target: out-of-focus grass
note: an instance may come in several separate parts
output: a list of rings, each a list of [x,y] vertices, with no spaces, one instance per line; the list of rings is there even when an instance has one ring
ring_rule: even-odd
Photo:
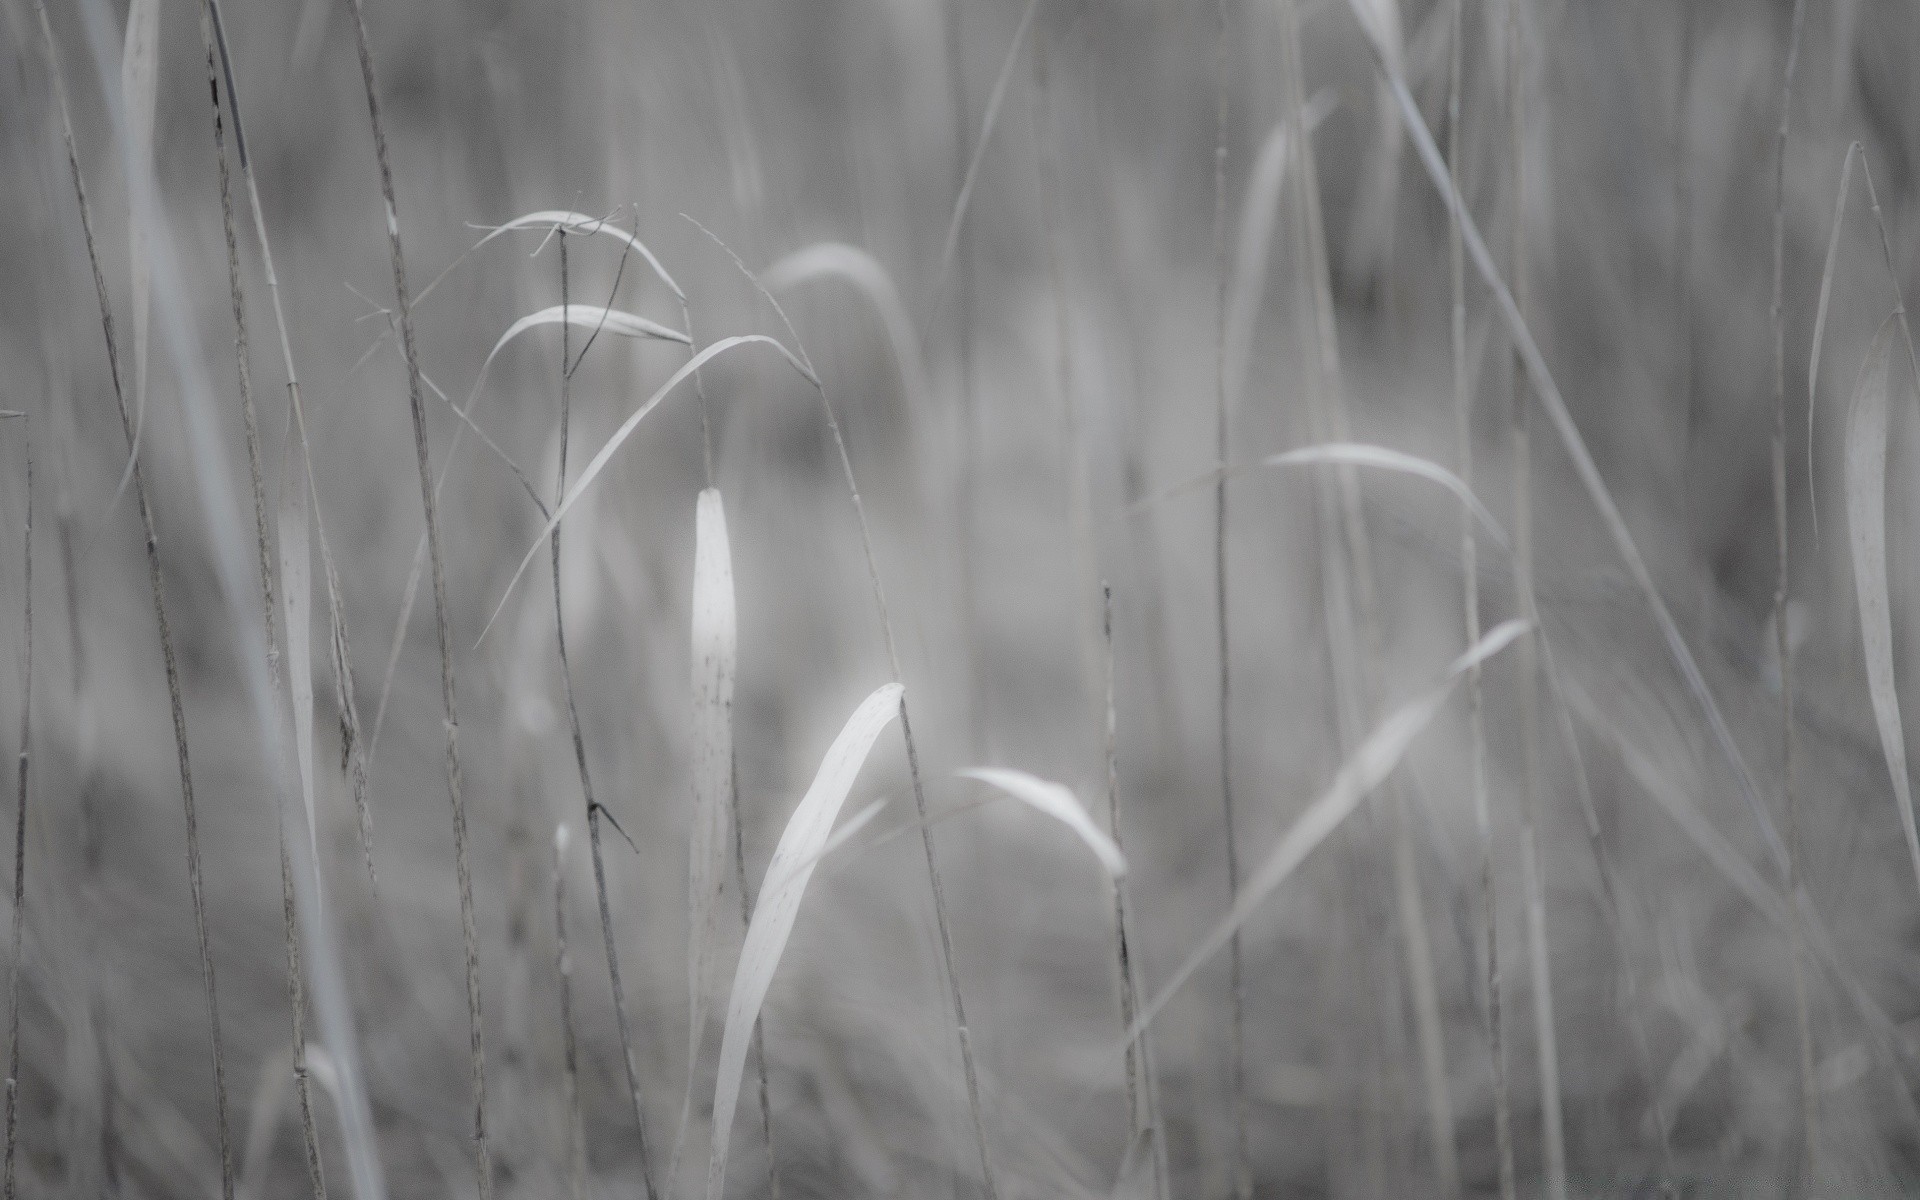
[[[1225,913],[1211,490],[1175,485],[1336,438],[1316,417],[1317,257],[1294,225],[1316,175],[1348,439],[1464,477],[1483,508],[1477,599],[1486,629],[1526,611],[1498,528],[1518,543],[1510,338],[1469,266],[1454,338],[1446,214],[1345,5],[1303,6],[1298,81],[1276,5],[1228,5],[1226,191],[1237,238],[1223,355],[1214,246],[1216,29],[1211,5],[962,5],[958,56],[972,110],[961,115],[975,149],[962,238],[943,5],[855,0],[685,5],[370,3],[422,374],[458,398],[492,448],[428,392],[465,777],[496,1186],[502,1196],[560,1195],[572,1169],[550,830],[583,818],[555,642],[544,519],[559,454],[557,246],[486,233],[526,212],[568,229],[570,347],[598,333],[696,330],[695,350],[746,334],[778,339],[832,398],[871,536],[872,563],[814,387],[771,353],[720,354],[596,460],[651,395],[690,361],[682,348],[596,335],[571,375],[568,504],[558,568],[569,662],[594,795],[631,840],[605,837],[605,873],[656,1189],[691,1080],[711,1081],[720,1037],[689,1062],[689,839],[697,740],[688,632],[696,496],[725,494],[738,614],[732,772],[746,880],[757,880],[843,716],[891,672],[868,569],[884,581],[963,990],[983,1126],[1002,1194],[1153,1192],[1163,1153],[1173,1196],[1222,1196],[1235,1174],[1224,958],[1205,961],[1154,1019],[1137,1100],[1119,1030],[1116,912],[1143,999],[1157,996]],[[1885,563],[1861,562],[1846,487],[1848,402],[1875,330],[1913,282],[1918,18],[1895,5],[1808,5],[1784,167],[1785,473],[1792,556],[1782,640],[1771,626],[1774,140],[1790,5],[1524,4],[1524,75],[1508,80],[1507,4],[1468,4],[1457,136],[1447,136],[1451,5],[1400,3],[1398,64],[1504,274],[1516,220],[1531,258],[1525,316],[1574,422],[1775,821],[1785,822],[1778,644],[1793,653],[1799,880],[1827,938],[1806,959],[1821,1195],[1898,1194],[1920,1172],[1915,893],[1901,806],[1883,749],[1902,742],[1920,564],[1910,361],[1891,354],[1885,456]],[[1574,466],[1543,422],[1534,433],[1531,579],[1554,680],[1525,688],[1518,654],[1487,662],[1487,790],[1516,1166],[1522,1195],[1545,1186],[1523,801],[1531,799],[1573,1195],[1773,1194],[1799,1172],[1799,1034],[1787,926],[1795,917],[1740,785]],[[141,529],[36,15],[0,0],[0,407],[29,411],[36,436],[36,621],[18,1068],[20,1195],[209,1195],[220,1175],[205,1009]],[[336,0],[226,11],[234,82],[298,374],[313,498],[336,564],[358,713],[374,713],[423,528],[380,196],[349,14]],[[775,1176],[787,1196],[973,1194],[981,1186],[926,864],[901,745],[878,743],[851,800],[891,813],[820,859],[761,1011]],[[1238,926],[1244,939],[1247,1160],[1256,1195],[1426,1195],[1436,1186],[1391,809],[1364,801]],[[314,661],[316,845],[358,1033],[382,1168],[393,1195],[472,1191],[463,954],[443,786],[434,629],[417,610],[405,628],[366,783],[378,889],[370,885],[328,644]],[[241,1179],[259,1195],[308,1188],[288,1067],[277,836],[230,609],[216,584],[178,372],[153,353],[139,438],[181,672]],[[1338,716],[1335,657],[1361,615],[1324,565],[1347,555],[1336,464],[1233,474],[1227,605],[1236,835],[1244,862],[1261,863],[1326,791],[1356,735]],[[1484,1020],[1478,836],[1467,706],[1453,701],[1400,763],[1463,1189],[1496,1186],[1493,1080]],[[159,6],[153,134],[162,214],[185,269],[186,305],[231,462],[245,464],[206,71],[191,5]],[[1380,638],[1373,717],[1401,709],[1463,650],[1460,500],[1382,471],[1356,474]],[[636,1194],[638,1159],[582,839],[564,856],[586,1195]],[[1106,694],[1089,666],[1110,580],[1123,901],[1061,830],[1005,804],[976,806],[954,771],[1014,766],[1097,798],[1106,790]],[[130,321],[131,197],[77,7],[51,10],[110,301]],[[252,362],[268,496],[283,495],[290,413],[278,354]],[[732,1138],[729,1195],[768,1188],[764,1131],[750,1100]],[[1299,103],[1313,132],[1314,172],[1260,151]],[[1882,234],[1860,203],[1834,206],[1850,145],[1873,166]],[[332,1192],[352,1189],[324,1086],[317,1127]],[[1453,356],[1463,346],[1472,473],[1457,472]],[[1888,630],[1863,629],[1855,568],[1886,580]],[[239,238],[255,329],[268,296],[256,238]],[[25,521],[26,475],[0,468],[0,522]],[[793,330],[687,213],[762,272]],[[742,943],[732,918],[705,922],[726,979]],[[1231,437],[1214,447],[1215,373],[1225,367]],[[697,1085],[683,1164],[711,1142]],[[0,614],[23,612],[18,565],[0,571]],[[962,395],[961,347],[971,341],[973,388]]]

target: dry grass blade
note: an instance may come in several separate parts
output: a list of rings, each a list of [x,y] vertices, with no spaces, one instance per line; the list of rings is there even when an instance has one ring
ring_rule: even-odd
[[[959,770],[958,775],[990,786],[1066,826],[1092,852],[1108,875],[1116,880],[1125,876],[1127,871],[1126,860],[1110,836],[1096,825],[1071,789],[1059,783],[1043,779],[1023,771],[1003,768],[978,767]]]
[[[542,210],[517,217],[489,231],[415,297],[416,307],[456,264],[503,234],[516,231],[540,231],[588,236],[602,234],[620,241],[643,258],[655,274],[677,299],[685,300],[684,293],[651,250],[636,236],[620,228],[609,218],[597,218],[576,212],[560,210]]]
[[[1918,885],[1920,881],[1920,834],[1916,825],[1895,671],[1886,544],[1885,475],[1887,452],[1889,367],[1893,330],[1891,319],[1876,333],[1861,368],[1848,415],[1846,439],[1846,497],[1850,545],[1868,684],[1881,742]]]
[[[787,254],[760,274],[760,283],[771,292],[785,291],[806,282],[837,277],[848,281],[867,297],[883,323],[909,402],[919,402],[929,395],[924,365],[917,335],[892,278],[878,260],[863,249],[842,243],[818,243]]]
[[[836,817],[876,739],[899,712],[903,688],[891,682],[874,691],[858,707],[829,748],[813,782],[786,826],[765,876],[754,915],[742,949],[729,999],[714,1096],[712,1147],[706,1187],[707,1200],[718,1200],[722,1194],[729,1141],[751,1033],[792,929],[814,865],[810,861],[829,838]]]
[[[680,368],[623,423],[592,458],[555,509],[512,577],[476,642],[483,641],[503,609],[516,584],[548,538],[644,418],[680,384],[692,376],[707,362],[728,350],[757,342],[773,347],[810,383],[817,383],[814,373],[775,339],[760,335],[741,335],[723,339],[707,347]]]
[[[149,164],[153,157],[158,75],[158,0],[132,0],[129,7],[121,63],[121,83],[130,155],[140,164]],[[129,253],[133,339],[134,390],[133,395],[133,444],[129,449],[129,460],[116,490],[116,499],[131,483],[132,465],[142,438],[149,381],[151,292],[152,274],[148,232],[139,213],[129,217]]]
[[[1489,631],[1474,647],[1454,661],[1442,682],[1388,716],[1343,764],[1328,789],[1306,809],[1263,862],[1247,878],[1231,911],[1204,937],[1154,999],[1144,1006],[1126,1037],[1130,1041],[1138,1036],[1207,959],[1219,951],[1250,916],[1356,808],[1361,800],[1390,776],[1420,733],[1427,728],[1461,678],[1518,639],[1531,627],[1524,620],[1510,620]]]

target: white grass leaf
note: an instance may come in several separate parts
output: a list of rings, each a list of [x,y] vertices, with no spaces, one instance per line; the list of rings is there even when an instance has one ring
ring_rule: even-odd
[[[842,243],[818,243],[787,254],[763,272],[759,281],[771,292],[785,291],[808,281],[836,277],[846,280],[866,296],[883,323],[909,401],[918,402],[928,395],[925,372],[917,335],[899,293],[886,269],[867,251]]]
[[[736,609],[728,534],[721,494],[715,487],[700,492],[697,503],[692,608],[692,660],[693,740],[691,769],[694,805],[689,857],[690,931],[688,971],[690,1004],[689,1087],[705,1030],[721,894],[728,841],[733,758],[732,708],[737,654]]]
[[[1141,504],[1160,502],[1214,482],[1222,477],[1255,468],[1313,465],[1336,465],[1368,468],[1405,474],[1435,483],[1453,493],[1485,528],[1489,537],[1505,552],[1510,547],[1503,529],[1469,486],[1454,473],[1432,461],[1386,447],[1363,443],[1322,443],[1270,456],[1250,464],[1216,469],[1175,486]]]
[[[614,224],[612,220],[564,210],[542,210],[517,217],[491,230],[474,245],[469,252],[476,251],[504,233],[525,230],[559,231],[582,236],[601,234],[620,240],[644,258],[657,277],[681,300],[686,299],[683,292],[650,249],[636,236]]]
[[[551,516],[511,578],[500,600],[476,642],[482,641],[498,617],[517,582],[567,514],[645,417],[681,383],[692,376],[711,359],[733,348],[755,343],[768,345],[776,350],[810,383],[817,383],[812,372],[777,340],[763,335],[751,334],[731,337],[715,342],[689,359],[620,426],[588,463]]]
[[[1883,750],[1916,876],[1920,885],[1920,834],[1917,834],[1894,666],[1885,531],[1885,479],[1890,355],[1892,322],[1883,323],[1870,345],[1856,385],[1847,423],[1845,485],[1850,542],[1868,684]]]
[[[1165,1005],[1310,855],[1398,765],[1419,734],[1431,723],[1463,674],[1492,657],[1525,633],[1529,626],[1525,620],[1509,620],[1491,631],[1452,664],[1443,680],[1387,717],[1343,764],[1326,791],[1306,809],[1263,862],[1243,883],[1239,897],[1227,915],[1209,932],[1153,1000],[1143,1007],[1125,1041],[1134,1041]]]
[[[131,0],[122,56],[122,92],[126,113],[127,152],[142,171],[152,161],[157,97],[158,16],[159,0]],[[151,280],[151,261],[145,222],[137,208],[129,217],[129,258],[133,338],[134,414],[132,447],[116,493],[123,492],[130,481],[142,436],[149,378]]]
[[[462,262],[501,235],[517,231],[564,232],[581,236],[606,235],[622,242],[640,255],[648,264],[654,273],[683,305],[686,299],[683,291],[662,265],[657,257],[638,237],[614,224],[612,219],[563,210],[543,210],[522,215],[491,229],[445,268],[414,297],[413,304],[415,308]]]
[[[303,458],[293,451],[296,432],[290,428],[283,463],[278,529],[281,592],[286,644],[287,678],[290,686],[296,758],[309,836],[317,856],[317,819],[314,789],[313,747],[314,709],[311,648],[311,599],[312,595],[309,500]]]
[[[1857,140],[1850,144],[1843,163],[1841,183],[1836,196],[1829,242],[1825,257],[1810,350],[1808,373],[1808,435],[1807,439],[1809,494],[1813,533],[1818,542],[1817,489],[1814,485],[1814,432],[1819,369],[1846,203],[1849,195],[1853,164],[1863,149]]]
[[[878,688],[857,708],[825,754],[816,777],[786,826],[769,866],[738,963],[730,995],[715,1086],[711,1153],[706,1190],[707,1200],[720,1200],[730,1139],[751,1033],[791,932],[814,863],[794,868],[790,865],[815,857],[828,839],[838,813],[877,737],[899,713],[903,688],[894,682]]]
[[[474,386],[476,394],[493,361],[509,342],[531,329],[563,323],[592,331],[601,331],[629,338],[653,338],[686,345],[691,343],[686,334],[628,312],[594,305],[571,304],[566,306],[553,306],[528,315],[514,322],[498,339],[484,361]]]
[[[1126,876],[1127,865],[1123,855],[1110,836],[1094,823],[1071,789],[1061,784],[1039,778],[1023,771],[1009,769],[980,767],[961,770],[959,775],[991,786],[1064,825],[1076,835],[1096,857],[1110,877],[1117,879]]]
[[[1273,467],[1312,464],[1343,465],[1397,472],[1427,480],[1447,489],[1466,506],[1504,551],[1508,544],[1502,527],[1467,484],[1452,472],[1432,461],[1382,446],[1359,443],[1328,443],[1298,449],[1271,456],[1260,461],[1260,466]]]

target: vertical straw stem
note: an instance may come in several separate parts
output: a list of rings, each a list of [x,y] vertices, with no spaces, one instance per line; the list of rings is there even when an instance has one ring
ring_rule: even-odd
[[[1467,682],[1471,751],[1470,784],[1481,853],[1480,888],[1484,1012],[1492,1077],[1498,1176],[1502,1200],[1515,1200],[1516,1188],[1510,1091],[1505,1050],[1502,974],[1500,966],[1493,836],[1488,789],[1482,670],[1477,661],[1469,669]],[[1472,487],[1472,400],[1468,375],[1463,247],[1457,223],[1449,223],[1449,273],[1451,292],[1451,348],[1455,435],[1459,477]],[[1451,9],[1450,64],[1447,99],[1449,184],[1457,204],[1464,204],[1460,186],[1461,110],[1465,0],[1454,0]],[[1464,614],[1467,646],[1477,645],[1481,635],[1476,532],[1472,513],[1463,511],[1461,538]]]
[[[5,1200],[14,1200],[16,1189],[18,1086],[20,1071],[20,998],[23,948],[26,839],[31,733],[31,702],[33,677],[32,606],[32,531],[34,466],[30,419],[23,416],[25,451],[25,529],[23,539],[23,564],[22,679],[13,857],[13,884],[9,966],[8,1049],[5,1106],[4,1174],[0,1184]]]
[[[1787,598],[1790,585],[1789,522],[1786,470],[1786,413],[1784,288],[1786,155],[1789,141],[1792,95],[1804,18],[1805,0],[1794,0],[1782,82],[1780,119],[1775,144],[1775,202],[1773,218],[1771,319],[1773,347],[1774,417],[1772,435],[1772,498],[1776,531],[1777,573],[1772,612],[1780,679],[1781,765],[1785,805],[1785,844],[1788,891],[1796,897],[1795,916],[1790,929],[1802,1125],[1794,1194],[1805,1195],[1812,1189],[1816,1164],[1818,1111],[1814,1055],[1805,964],[1805,932],[1797,898],[1803,887],[1799,841],[1799,801],[1796,774],[1796,724],[1794,716],[1792,648],[1787,617]]]
[[[449,608],[419,364],[411,316],[411,307],[388,148],[380,108],[378,89],[362,0],[349,0],[383,197],[403,354],[407,373],[409,406],[428,542],[440,662],[446,748],[445,765],[453,829],[465,959],[472,1107],[472,1144],[480,1200],[492,1200],[493,1184],[486,1120],[485,1056],[479,971],[479,950],[468,854],[468,833],[458,754],[458,727]]]
[[[265,635],[267,673],[276,697],[280,693],[279,653],[272,548],[272,528],[268,514],[255,404],[252,392],[249,344],[221,99],[221,61],[216,45],[214,12],[210,0],[202,0],[200,24],[207,69],[232,314],[240,401],[248,462]],[[304,970],[299,945],[296,902],[284,820],[277,821],[287,990],[289,999],[291,1053],[310,1188],[316,1200],[326,1195],[305,1047],[306,1012]],[[228,102],[238,109],[229,78]],[[236,116],[236,143],[242,137]]]
[[[1522,751],[1520,793],[1522,874],[1540,1083],[1544,1165],[1548,1200],[1566,1200],[1568,1187],[1556,1033],[1536,813],[1540,773],[1537,722],[1540,677],[1537,657],[1540,617],[1534,591],[1531,420],[1524,363],[1516,352],[1511,363],[1512,532],[1515,594],[1529,625],[1516,648]],[[1513,293],[1522,313],[1527,311],[1531,292],[1527,256],[1524,90],[1525,50],[1520,0],[1508,0],[1505,35],[1509,152],[1513,182],[1510,263]],[[1650,1060],[1612,890],[1612,873],[1595,827],[1588,830],[1601,877],[1606,913],[1628,982],[1631,1022],[1643,1071],[1651,1078]],[[1457,256],[1462,244],[1461,222],[1453,221],[1450,238]],[[1562,730],[1570,750],[1578,754],[1570,725]],[[1660,1143],[1664,1159],[1666,1144],[1663,1124]]]
[[[1227,200],[1226,193],[1230,42],[1228,0],[1216,0],[1215,95],[1215,141],[1212,166],[1213,210],[1212,238],[1215,274],[1215,403],[1216,461],[1222,472],[1215,487],[1214,562],[1216,612],[1219,772],[1229,907],[1238,901],[1240,875],[1232,781],[1229,605],[1227,540],[1228,518],[1226,478],[1230,436],[1226,351],[1228,312]],[[1229,979],[1228,1084],[1231,1119],[1231,1176],[1236,1200],[1248,1200],[1253,1188],[1247,1153],[1247,1122],[1244,1071],[1244,983],[1242,943],[1237,928],[1229,942]]]
[[[556,941],[556,971],[558,982],[563,1045],[563,1086],[566,1109],[566,1145],[565,1152],[570,1200],[583,1200],[582,1176],[585,1156],[584,1132],[579,1101],[577,1040],[572,1007],[572,966],[567,932],[564,857],[567,830],[563,823],[556,831],[553,862],[553,895]]]
[[[606,894],[595,813],[600,809],[592,787],[566,643],[562,587],[560,527],[556,524],[550,539],[556,641],[574,755],[589,823],[604,936],[619,1016],[617,1026],[632,1099],[643,1183],[647,1196],[654,1195],[648,1148],[635,1075],[631,1045],[618,978],[609,905]],[[565,498],[570,421],[571,369],[570,327],[565,314],[570,305],[567,232],[559,228],[557,236],[561,305],[560,408],[555,506]]]
[[[1459,1194],[1459,1172],[1438,995],[1412,843],[1407,798],[1402,787],[1390,788],[1391,857],[1399,928],[1413,1004],[1435,1171],[1441,1195],[1450,1198]],[[1304,121],[1306,105],[1298,6],[1295,0],[1281,0],[1283,71],[1294,142],[1300,152],[1294,225],[1312,318],[1316,395],[1326,433],[1334,440],[1346,440],[1347,428],[1337,325],[1331,288],[1316,155]],[[1370,722],[1382,691],[1383,646],[1379,601],[1365,521],[1353,468],[1337,468],[1339,528],[1353,585],[1351,601],[1361,640],[1358,687],[1349,689],[1348,707],[1358,706]],[[1329,619],[1345,621],[1345,613]],[[1342,718],[1354,725],[1351,713]]]

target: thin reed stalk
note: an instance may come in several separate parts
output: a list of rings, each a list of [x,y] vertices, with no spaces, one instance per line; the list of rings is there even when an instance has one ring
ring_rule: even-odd
[[[753,1036],[752,1053],[757,1065],[758,1101],[767,1161],[768,1200],[780,1200],[781,1195],[770,1116],[770,1094],[764,1036],[764,1024],[756,1020]],[[730,791],[733,859],[743,933],[750,928],[755,904],[746,868],[743,835],[740,817],[739,792],[736,773]]]
[[[137,454],[134,422],[120,373],[119,356],[107,288],[98,253],[91,212],[75,146],[68,102],[57,50],[43,0],[36,0],[36,9],[60,115],[71,180],[96,293],[115,400],[129,454],[129,469],[144,537],[149,586],[163,662],[180,780],[187,846],[187,870],[206,1001],[213,1073],[216,1124],[223,1200],[234,1200],[234,1159],[228,1113],[224,1045],[219,1018],[216,971],[207,924],[197,814],[194,799],[182,687],[166,604],[158,538],[149,495]]]
[[[1483,1010],[1492,1072],[1497,1164],[1501,1200],[1515,1200],[1516,1188],[1510,1091],[1506,1059],[1502,975],[1500,967],[1493,836],[1487,777],[1487,753],[1481,668],[1477,662],[1469,669],[1467,683],[1470,742],[1470,787],[1481,852],[1480,874]],[[1457,225],[1449,223],[1449,276],[1451,292],[1451,348],[1455,435],[1459,477],[1470,490],[1473,480],[1472,399],[1469,381],[1463,251]],[[1457,205],[1465,203],[1460,184],[1461,110],[1465,0],[1455,0],[1451,7],[1450,65],[1447,98],[1449,183]],[[1481,634],[1477,536],[1472,512],[1461,513],[1461,554],[1466,645],[1476,645]]]
[[[23,951],[27,812],[28,808],[33,669],[32,536],[34,463],[30,419],[23,414],[7,413],[21,418],[23,426],[26,494],[23,551],[22,679],[14,836],[12,909],[9,964],[8,1048],[5,1107],[4,1167],[0,1190],[6,1200],[14,1200],[16,1189],[18,1090],[20,1071],[20,998]]]
[[[563,1087],[566,1110],[566,1170],[570,1200],[582,1200],[585,1157],[584,1128],[579,1100],[577,1040],[572,1005],[572,966],[566,925],[565,853],[568,842],[568,827],[563,823],[556,828],[553,862],[553,894],[556,940],[556,963],[563,1044]]]
[[[449,608],[419,362],[411,320],[411,307],[391,167],[362,0],[349,0],[385,208],[397,309],[408,382],[408,397],[427,534],[438,640],[446,746],[445,767],[452,818],[465,959],[473,1120],[472,1142],[480,1200],[492,1199],[493,1185],[486,1117],[485,1056],[479,969],[479,949],[468,855],[468,833],[458,754],[458,727]]]
[[[1296,0],[1281,0],[1283,67],[1289,115],[1300,154],[1293,222],[1312,320],[1314,401],[1330,440],[1348,440],[1339,345],[1319,188],[1317,155],[1308,134],[1298,15]],[[1442,1197],[1459,1194],[1459,1172],[1437,987],[1409,826],[1408,801],[1402,788],[1390,788],[1392,865],[1398,920],[1412,997],[1435,1172]],[[1344,549],[1352,588],[1352,613],[1362,645],[1348,663],[1348,707],[1360,709],[1367,723],[1377,718],[1382,686],[1383,649],[1379,604],[1367,531],[1352,467],[1337,469],[1339,536]]]
[[[649,1198],[653,1195],[652,1174],[630,1043],[619,986],[610,913],[605,887],[595,815],[600,807],[594,796],[566,644],[562,587],[560,528],[556,523],[550,537],[550,548],[556,641],[573,749],[588,819],[595,865],[595,876],[603,922],[603,933],[616,992],[615,999],[622,1050],[634,1112],[643,1184]],[[556,231],[562,311],[561,329],[559,441],[555,507],[565,499],[570,426],[571,378],[574,367],[570,339],[571,324],[563,316],[570,303],[566,230]]]
[[[1139,1039],[1128,1041],[1125,1052],[1125,1083],[1130,1147],[1143,1138],[1149,1140],[1153,1161],[1156,1200],[1166,1200],[1168,1189],[1163,1127],[1150,1056],[1151,1031],[1143,1031]],[[1104,747],[1110,835],[1116,848],[1124,855],[1117,756],[1117,719],[1112,587],[1102,580],[1102,626],[1105,674],[1105,730]],[[1123,877],[1112,877],[1119,1010],[1123,1032],[1131,1030],[1139,1007],[1137,969],[1130,951],[1127,892]]]
[[[1212,241],[1215,273],[1215,402],[1216,463],[1224,470],[1228,462],[1230,438],[1229,387],[1227,360],[1228,305],[1227,158],[1230,48],[1229,0],[1216,0],[1214,15],[1216,23]],[[1219,776],[1229,907],[1239,899],[1240,869],[1232,776],[1231,735],[1231,648],[1229,614],[1228,511],[1225,473],[1215,486],[1214,563],[1216,609]],[[1242,944],[1237,929],[1229,942],[1228,1088],[1231,1117],[1231,1176],[1236,1200],[1250,1200],[1253,1184],[1247,1153],[1244,1022],[1245,994]]]
[[[232,314],[235,332],[235,354],[253,506],[269,680],[276,696],[280,693],[279,645],[275,607],[272,532],[268,515],[255,405],[251,387],[250,356],[221,99],[223,53],[216,46],[216,18],[211,0],[202,0],[200,25],[207,68]],[[315,1200],[322,1200],[326,1194],[305,1049],[305,985],[298,936],[296,902],[284,820],[277,825],[287,989],[291,1013],[290,1036],[294,1079],[310,1186]],[[228,70],[228,103],[239,111]],[[236,114],[235,135],[237,147],[245,145]],[[267,244],[261,227],[261,245]]]
[[[1514,591],[1530,629],[1516,648],[1522,760],[1519,803],[1522,825],[1522,870],[1539,1073],[1544,1160],[1548,1200],[1567,1200],[1568,1188],[1556,1033],[1536,813],[1540,771],[1537,723],[1540,678],[1535,646],[1547,647],[1534,588],[1531,414],[1523,362],[1516,353],[1511,360],[1512,554]],[[1515,300],[1526,313],[1531,291],[1526,220],[1525,95],[1524,74],[1527,64],[1520,0],[1509,0],[1505,32],[1509,155],[1512,173],[1511,276]],[[1585,774],[1579,763],[1577,739],[1561,703],[1562,738],[1575,763],[1591,845],[1602,883],[1604,909],[1627,984],[1629,1017],[1643,1073],[1651,1084],[1651,1061],[1612,883],[1613,876],[1585,788]],[[1453,221],[1450,236],[1456,274],[1463,274],[1461,224]],[[1659,1136],[1663,1162],[1668,1151],[1664,1123]]]
[[[1797,897],[1802,889],[1799,798],[1796,783],[1796,732],[1792,648],[1787,619],[1787,598],[1790,585],[1789,523],[1786,469],[1786,393],[1784,291],[1786,155],[1789,141],[1792,95],[1804,20],[1805,0],[1794,0],[1782,82],[1780,121],[1776,137],[1771,310],[1774,380],[1774,418],[1772,436],[1772,491],[1776,531],[1777,573],[1772,613],[1780,675],[1781,766],[1785,805],[1786,874],[1789,894]],[[1802,1138],[1793,1194],[1807,1195],[1814,1185],[1818,1139],[1818,1092],[1805,965],[1805,932],[1798,905],[1789,934],[1797,1036]]]
[[[980,669],[975,648],[980,645],[976,571],[974,493],[979,450],[976,423],[975,366],[975,270],[972,241],[963,223],[954,226],[955,315],[958,398],[956,413],[959,435],[951,501],[955,509],[962,640],[969,649],[965,657],[967,709],[971,751],[978,756],[985,752],[984,707],[977,694]],[[962,18],[966,0],[944,0],[943,15],[945,64],[948,84],[953,159],[950,186],[957,199],[965,194],[971,149]]]
[[[956,968],[945,891],[933,844],[918,750],[912,731],[895,636],[877,563],[870,527],[844,437],[829,396],[794,327],[781,305],[728,246],[703,225],[687,218],[717,243],[766,300],[788,331],[795,355],[820,400],[855,514],[892,682],[901,685],[899,706],[901,728],[933,901],[944,973],[956,1022],[956,1031],[979,1164],[988,1200],[998,1200],[999,1192],[989,1152],[973,1045]]]

